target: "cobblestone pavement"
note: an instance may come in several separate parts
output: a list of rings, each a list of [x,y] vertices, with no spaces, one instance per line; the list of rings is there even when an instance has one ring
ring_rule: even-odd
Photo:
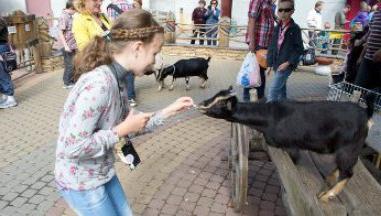
[[[136,215],[235,215],[229,205],[229,192],[226,162],[220,159],[228,145],[229,124],[223,121],[207,118],[193,111],[190,111],[168,121],[167,125],[154,133],[135,138],[137,149],[144,161],[137,170],[130,172],[120,162],[116,163],[117,172]],[[54,163],[55,144],[59,116],[68,91],[62,88],[62,71],[35,76],[25,81],[17,81],[16,97],[19,101],[19,107],[0,111],[0,132],[2,139],[0,146],[0,215],[73,215],[73,213],[60,198],[55,189],[53,173]],[[157,110],[168,104],[180,96],[190,96],[199,101],[213,95],[220,89],[225,88],[234,83],[235,76],[240,66],[240,62],[234,61],[212,59],[209,71],[210,81],[206,90],[198,88],[200,81],[196,78],[191,79],[192,89],[186,92],[184,80],[177,80],[174,92],[166,89],[157,93],[157,85],[152,77],[145,77],[137,80],[138,110],[149,111]],[[275,168],[270,161],[250,161],[249,204],[244,211],[244,215],[286,215],[280,197],[280,186]],[[297,98],[306,96],[315,97],[326,95],[328,79],[308,73],[298,72],[293,75],[289,84],[290,97]],[[178,57],[165,56],[166,62],[174,62]]]

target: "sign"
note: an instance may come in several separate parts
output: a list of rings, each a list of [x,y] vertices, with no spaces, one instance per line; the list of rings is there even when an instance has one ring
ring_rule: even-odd
[[[8,30],[9,34],[16,34],[17,33],[16,26],[8,26]]]
[[[25,24],[25,32],[30,32],[30,25],[29,24]]]

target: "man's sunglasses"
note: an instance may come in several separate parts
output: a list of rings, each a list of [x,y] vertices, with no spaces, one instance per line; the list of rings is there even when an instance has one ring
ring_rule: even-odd
[[[278,12],[282,13],[280,12],[290,12],[294,10],[293,8],[286,8],[284,9],[280,8],[279,7]]]

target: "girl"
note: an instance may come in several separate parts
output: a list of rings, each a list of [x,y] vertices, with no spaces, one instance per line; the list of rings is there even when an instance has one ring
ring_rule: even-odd
[[[78,63],[75,74],[75,79],[79,78],[67,99],[60,121],[56,154],[55,179],[60,192],[69,205],[75,210],[78,215],[133,215],[118,179],[115,174],[113,149],[116,144],[126,140],[130,134],[145,131],[149,131],[162,124],[163,120],[194,105],[190,97],[182,97],[167,107],[154,113],[146,113],[134,114],[125,106],[127,99],[125,87],[121,81],[129,71],[136,76],[143,76],[145,72],[151,70],[155,62],[155,55],[160,52],[163,43],[164,31],[152,17],[150,13],[140,9],[136,9],[125,13],[115,20],[109,35],[105,38],[97,36],[77,56]],[[109,42],[106,38],[111,38]]]

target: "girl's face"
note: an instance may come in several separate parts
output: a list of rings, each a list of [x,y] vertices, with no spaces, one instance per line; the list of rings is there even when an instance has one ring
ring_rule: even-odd
[[[86,10],[90,12],[92,14],[97,14],[101,13],[101,7],[103,0],[85,0],[85,6]]]
[[[140,43],[136,49],[135,58],[134,62],[130,65],[134,68],[131,68],[135,76],[142,76],[147,72],[153,70],[153,69],[155,62],[155,56],[160,52],[164,42],[164,34],[160,33],[156,33],[151,43],[147,44]]]

